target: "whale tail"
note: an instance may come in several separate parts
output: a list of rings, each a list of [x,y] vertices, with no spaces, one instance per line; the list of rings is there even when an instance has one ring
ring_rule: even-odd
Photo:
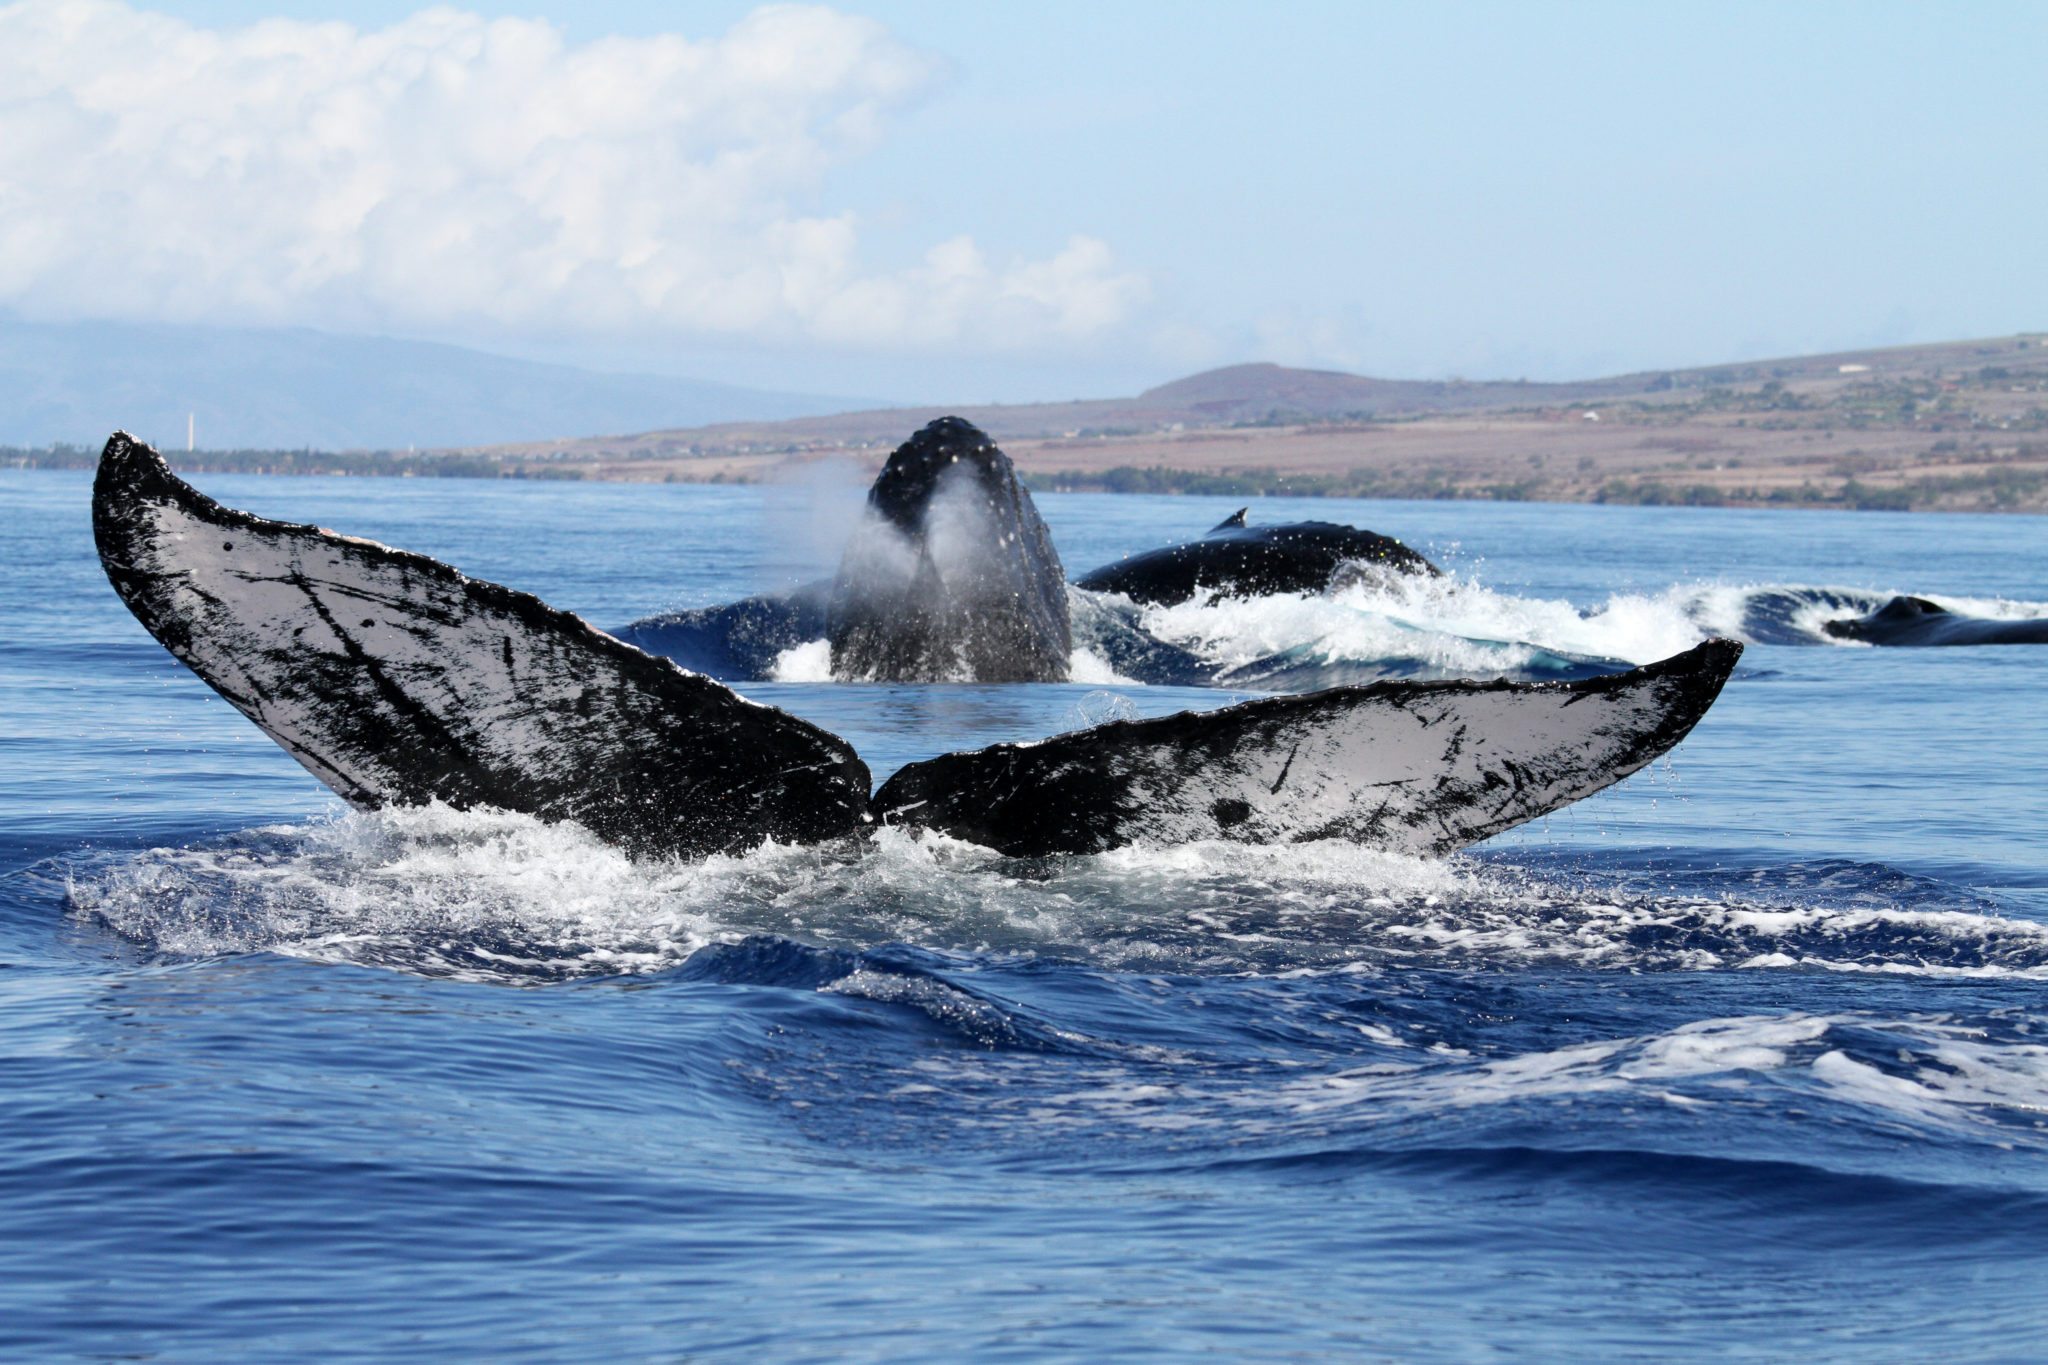
[[[532,596],[476,579],[422,555],[228,509],[179,480],[152,448],[117,432],[101,455],[92,513],[101,561],[117,593],[154,637],[345,800],[364,808],[441,801],[574,821],[639,855],[701,856],[776,841],[824,842],[882,823],[935,829],[1012,854],[1089,853],[1123,845],[1213,838],[1265,842],[1341,837],[1412,852],[1445,853],[1611,785],[1677,743],[1702,716],[1731,672],[1741,646],[1719,640],[1634,672],[1572,684],[1398,683],[1275,698],[939,757],[905,767],[871,797],[869,771],[845,740],[607,635]]]

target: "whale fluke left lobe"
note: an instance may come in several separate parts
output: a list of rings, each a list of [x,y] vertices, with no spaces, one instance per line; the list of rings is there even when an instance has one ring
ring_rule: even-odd
[[[443,801],[458,807],[491,806],[579,824],[637,854],[694,856],[745,849],[767,838],[808,844],[864,825],[871,779],[848,743],[794,716],[745,700],[716,682],[644,653],[525,593],[470,578],[432,559],[312,527],[271,521],[224,507],[178,479],[153,449],[118,432],[103,451],[94,490],[93,523],[103,565],[117,592],[150,633],[338,794],[364,808]]]

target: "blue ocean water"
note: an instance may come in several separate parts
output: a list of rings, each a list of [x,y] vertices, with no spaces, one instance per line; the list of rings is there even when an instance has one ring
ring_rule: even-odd
[[[404,1356],[880,1358],[1168,1356],[2036,1358],[2048,1325],[2048,649],[1883,650],[1818,643],[1818,616],[1905,589],[2003,614],[2048,614],[2048,525],[2041,519],[1423,503],[1263,503],[1254,518],[1331,517],[1396,535],[1454,571],[1440,591],[1199,604],[1153,623],[1217,657],[1422,658],[1455,672],[1556,653],[1645,660],[1730,629],[1756,641],[1717,707],[1667,762],[1566,811],[1442,862],[1336,847],[1165,849],[1025,865],[940,839],[885,836],[863,855],[777,848],[699,864],[635,864],[573,831],[486,813],[352,814],[150,640],[105,585],[92,552],[84,476],[6,471],[0,489],[0,1355],[186,1359]],[[608,624],[791,583],[829,564],[857,487],[708,488],[200,476],[229,504],[420,549]],[[806,681],[745,688],[850,737],[875,770],[971,744],[1229,700],[1230,694],[1120,685],[919,688]],[[1200,531],[1233,509],[1221,500],[1067,495],[1040,500],[1070,571]]]

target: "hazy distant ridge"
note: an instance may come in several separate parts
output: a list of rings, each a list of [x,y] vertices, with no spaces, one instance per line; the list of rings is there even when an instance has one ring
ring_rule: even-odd
[[[195,415],[198,443],[205,448],[394,449],[467,446],[724,422],[772,420],[845,409],[855,400],[738,387],[697,380],[637,374],[611,374],[508,358],[454,346],[384,338],[343,336],[302,329],[241,329],[101,323],[41,324],[0,318],[0,445],[96,444],[117,426],[169,447],[184,448],[188,412]]]

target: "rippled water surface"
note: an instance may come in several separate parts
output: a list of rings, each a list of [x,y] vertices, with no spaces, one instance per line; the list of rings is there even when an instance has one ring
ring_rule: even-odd
[[[1615,789],[1445,862],[1340,847],[1187,847],[1024,863],[944,839],[887,834],[863,853],[773,847],[705,863],[637,864],[575,831],[482,811],[351,815],[129,619],[93,560],[84,476],[8,471],[0,487],[0,1355],[924,1358],[1137,1355],[1491,1357],[2035,1358],[2048,1323],[2048,648],[1889,650],[1825,643],[1818,624],[1908,590],[1986,615],[2048,614],[2048,524],[2041,520],[1421,503],[1263,503],[1253,518],[1331,517],[1399,536],[1453,571],[1447,584],[1173,608],[1146,627],[1215,661],[1394,672],[1538,672],[1588,659],[1643,661],[1729,631],[1753,643],[1721,702],[1673,757]],[[609,624],[796,582],[831,565],[853,488],[723,489],[201,476],[228,503],[417,548]],[[786,680],[745,689],[850,737],[879,776],[929,753],[1233,699],[1232,692],[1114,685],[919,688]],[[1072,496],[1040,500],[1070,571],[1199,532],[1233,509],[1220,500]]]

